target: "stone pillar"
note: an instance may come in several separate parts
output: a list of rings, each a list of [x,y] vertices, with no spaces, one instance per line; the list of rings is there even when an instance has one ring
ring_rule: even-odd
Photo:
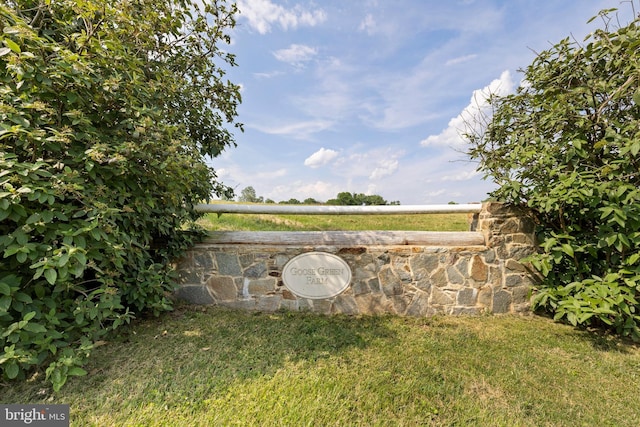
[[[534,283],[535,273],[527,263],[520,262],[523,258],[534,253],[537,249],[534,231],[536,226],[533,221],[524,210],[494,202],[488,202],[483,204],[478,220],[478,231],[483,233],[487,248],[484,257],[490,272],[490,279],[481,291],[481,299],[491,313],[523,312],[529,310],[531,289]]]

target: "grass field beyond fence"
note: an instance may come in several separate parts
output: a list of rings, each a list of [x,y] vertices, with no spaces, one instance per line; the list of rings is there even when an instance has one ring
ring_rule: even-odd
[[[76,426],[397,426],[640,426],[640,352],[637,347],[613,338],[582,331],[535,316],[438,317],[422,319],[391,317],[328,317],[305,313],[258,314],[214,308],[182,307],[164,318],[141,320],[95,350],[86,377],[73,377],[60,393],[54,395],[39,375],[22,385],[1,385],[0,398],[1,403],[65,403],[71,406],[71,425]]]
[[[391,230],[418,231],[469,231],[469,226],[471,214],[460,213],[450,214],[422,214],[400,215],[278,215],[256,214],[229,214],[225,213],[220,216],[216,214],[207,214],[198,222],[205,228],[211,230],[237,231],[242,230],[265,231],[300,231]]]

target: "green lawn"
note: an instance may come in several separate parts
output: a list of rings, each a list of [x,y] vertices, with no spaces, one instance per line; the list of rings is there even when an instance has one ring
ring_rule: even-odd
[[[140,320],[96,350],[88,366],[89,376],[72,378],[60,392],[54,395],[39,375],[23,385],[3,385],[0,394],[1,403],[70,403],[72,425],[119,426],[227,426],[327,425],[404,426],[431,425],[452,426],[640,426],[640,348],[617,339],[571,328],[537,316],[438,317],[423,319],[392,317],[329,317],[306,313],[255,314],[216,308],[181,307],[160,319]]]

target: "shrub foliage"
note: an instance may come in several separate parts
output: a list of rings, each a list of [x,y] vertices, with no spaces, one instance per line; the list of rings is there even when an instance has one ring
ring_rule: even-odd
[[[48,378],[58,390],[69,376],[85,374],[81,366],[93,346],[106,334],[144,310],[157,314],[170,308],[168,293],[174,286],[169,262],[189,243],[192,234],[180,231],[197,217],[192,206],[200,200],[228,191],[205,164],[205,156],[214,156],[234,143],[229,127],[235,126],[236,107],[240,100],[238,86],[223,80],[224,70],[215,64],[235,65],[234,57],[219,47],[230,42],[226,31],[234,26],[235,5],[215,0],[205,7],[201,2],[135,0],[11,0],[0,5],[0,377],[11,380],[24,378],[37,367],[45,367]]]
[[[480,168],[500,186],[492,195],[508,202],[527,206],[538,221],[541,250],[529,260],[540,273],[541,281],[534,298],[535,307],[552,312],[556,319],[563,319],[575,325],[593,325],[611,328],[622,335],[640,339],[640,98],[640,27],[637,19],[625,26],[614,25],[613,9],[599,13],[605,25],[581,43],[565,39],[540,54],[525,71],[524,82],[514,95],[491,99],[494,113],[484,133],[470,135],[472,157],[480,160]]]

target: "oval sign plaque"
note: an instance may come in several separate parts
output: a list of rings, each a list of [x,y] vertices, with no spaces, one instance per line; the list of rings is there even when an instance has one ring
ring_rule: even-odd
[[[334,297],[345,291],[349,286],[352,274],[349,265],[341,258],[332,254],[321,252],[308,252],[294,257],[285,265],[282,275],[284,284],[291,292],[297,296],[310,299],[324,299]]]

